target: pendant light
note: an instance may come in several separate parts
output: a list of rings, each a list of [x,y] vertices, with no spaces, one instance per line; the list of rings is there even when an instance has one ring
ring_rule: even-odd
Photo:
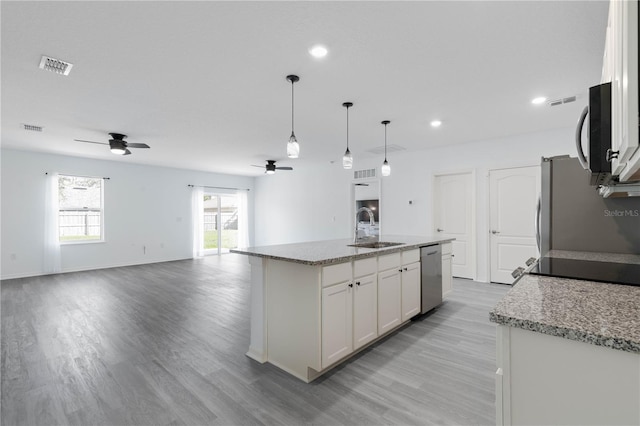
[[[385,127],[385,137],[384,152],[385,156],[384,161],[381,168],[381,172],[382,176],[389,176],[391,171],[390,166],[388,162],[386,157],[387,151],[387,126],[390,122],[389,120],[385,120],[381,122]]]
[[[287,156],[290,158],[298,158],[300,149],[294,131],[294,83],[299,81],[299,77],[295,75],[289,75],[285,78],[291,82],[291,102],[292,106],[291,110],[292,124],[292,130],[291,135],[287,144]]]
[[[348,112],[349,108],[353,106],[353,102],[345,102],[341,105],[346,108],[346,150],[343,156],[342,162],[344,169],[351,169],[353,165],[353,158],[351,153],[349,149],[349,114]]]

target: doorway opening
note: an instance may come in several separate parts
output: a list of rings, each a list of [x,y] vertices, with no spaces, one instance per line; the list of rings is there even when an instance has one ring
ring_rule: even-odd
[[[205,192],[203,196],[203,246],[205,255],[229,253],[230,249],[238,248],[239,222],[239,202],[237,194],[221,194]]]

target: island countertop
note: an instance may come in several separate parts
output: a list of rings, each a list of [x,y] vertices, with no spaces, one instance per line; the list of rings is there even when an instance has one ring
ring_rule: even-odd
[[[341,239],[288,244],[254,247],[232,249],[231,252],[241,254],[271,259],[287,261],[309,265],[326,265],[336,263],[345,262],[356,259],[393,253],[435,244],[450,242],[453,238],[445,238],[438,236],[428,236],[424,237],[418,236],[386,235],[380,237],[380,241],[402,243],[398,245],[381,248],[370,248],[352,247],[348,245],[353,243],[353,239]]]
[[[590,281],[531,275],[527,275],[522,277],[490,313],[490,321],[500,324],[635,353],[640,353],[640,287],[636,286],[602,283]],[[552,257],[582,259],[611,262],[636,263],[640,262],[640,256],[632,255],[598,254],[579,252],[564,252],[554,251],[546,255]]]

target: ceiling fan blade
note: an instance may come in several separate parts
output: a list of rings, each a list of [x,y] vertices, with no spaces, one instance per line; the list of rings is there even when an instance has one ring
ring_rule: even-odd
[[[127,149],[126,149],[124,154],[122,155],[129,155],[132,153]]]
[[[108,145],[110,144],[103,142],[99,142],[84,140],[74,139],[74,141],[89,143],[97,144]]]
[[[250,165],[254,167],[264,168],[266,166],[262,165]]]
[[[293,170],[293,168],[291,167],[286,166],[282,167],[276,167],[277,170]]]
[[[144,143],[127,143],[127,148],[150,148],[150,146]]]

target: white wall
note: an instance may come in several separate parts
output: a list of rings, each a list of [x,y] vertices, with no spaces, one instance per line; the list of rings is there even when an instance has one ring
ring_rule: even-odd
[[[417,152],[403,152],[391,153],[387,156],[392,169],[391,177],[381,178],[381,227],[383,234],[418,235],[425,236],[432,235],[432,180],[434,174],[467,170],[476,170],[477,228],[477,276],[480,281],[488,280],[488,169],[540,164],[541,157],[568,154],[574,155],[573,128],[566,128],[531,134],[527,134],[501,139],[482,141],[448,147],[440,147]],[[262,245],[350,237],[353,219],[350,210],[350,186],[353,181],[353,171],[343,171],[337,163],[316,166],[312,169],[277,174],[256,179],[256,245]],[[361,159],[355,156],[354,169],[379,168],[383,158],[371,158]]]
[[[266,245],[343,238],[347,236],[352,228],[348,217],[350,213],[350,188],[349,184],[352,173],[342,169],[341,163],[297,166],[293,160],[294,171],[278,171],[273,175],[265,175],[255,179],[255,245]]]
[[[1,153],[1,279],[42,274],[43,266],[45,172],[107,177],[104,191],[105,243],[62,245],[62,271],[83,270],[190,258],[192,254],[191,209],[191,189],[188,184],[244,188],[249,188],[249,236],[253,242],[253,192],[254,178],[131,164],[118,161],[107,161],[3,149]]]

